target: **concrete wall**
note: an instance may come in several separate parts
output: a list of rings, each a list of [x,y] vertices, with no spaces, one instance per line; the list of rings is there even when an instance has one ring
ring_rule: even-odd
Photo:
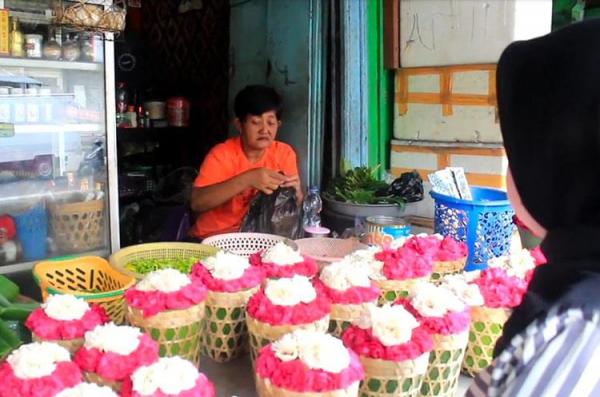
[[[400,8],[401,63],[402,67],[414,67],[496,62],[504,48],[513,41],[527,39],[543,35],[550,31],[552,15],[552,0],[401,0]]]

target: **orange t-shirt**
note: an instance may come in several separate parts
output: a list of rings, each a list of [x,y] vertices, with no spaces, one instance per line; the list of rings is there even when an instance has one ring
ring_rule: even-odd
[[[282,142],[274,141],[271,146],[267,148],[262,158],[254,163],[250,162],[243,151],[240,137],[235,137],[215,146],[208,154],[201,165],[198,175],[194,183],[194,187],[203,187],[223,182],[251,169],[264,167],[279,172],[283,172],[286,176],[298,175],[298,169],[296,155],[292,147]],[[200,214],[191,232],[194,237],[203,238],[218,234],[238,231],[244,218],[248,211],[250,203],[258,193],[257,189],[249,188],[220,206]]]

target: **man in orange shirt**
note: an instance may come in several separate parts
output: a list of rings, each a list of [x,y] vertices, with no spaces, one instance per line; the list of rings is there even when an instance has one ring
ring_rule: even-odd
[[[200,168],[199,174],[194,183],[191,202],[192,209],[199,214],[197,220],[190,233],[193,238],[202,239],[212,235],[238,231],[253,198],[260,192],[271,194],[280,187],[295,187],[298,202],[302,202],[302,192],[295,152],[291,146],[275,140],[281,123],[282,101],[276,91],[269,87],[260,85],[245,86],[237,95],[234,102],[235,119],[234,124],[240,135],[215,146],[209,153]]]

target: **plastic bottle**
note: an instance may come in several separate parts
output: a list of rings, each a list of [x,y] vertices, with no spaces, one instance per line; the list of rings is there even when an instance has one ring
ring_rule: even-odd
[[[320,227],[320,213],[322,209],[322,201],[319,193],[319,188],[315,186],[309,187],[308,193],[304,199],[303,204],[304,218],[303,222],[305,227]]]

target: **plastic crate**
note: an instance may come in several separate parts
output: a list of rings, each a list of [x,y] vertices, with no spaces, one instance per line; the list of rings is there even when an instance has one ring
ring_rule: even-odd
[[[487,267],[487,263],[490,258],[506,255],[509,251],[515,227],[513,220],[514,212],[508,200],[506,192],[496,189],[481,187],[471,187],[473,200],[463,200],[432,192],[431,195],[435,201],[435,232],[464,242],[468,245],[469,255],[465,268],[467,271],[483,269]]]
[[[17,237],[21,243],[23,250],[23,258],[28,261],[42,259],[47,256],[48,217],[44,204],[39,204],[24,212],[12,215],[16,225]]]

